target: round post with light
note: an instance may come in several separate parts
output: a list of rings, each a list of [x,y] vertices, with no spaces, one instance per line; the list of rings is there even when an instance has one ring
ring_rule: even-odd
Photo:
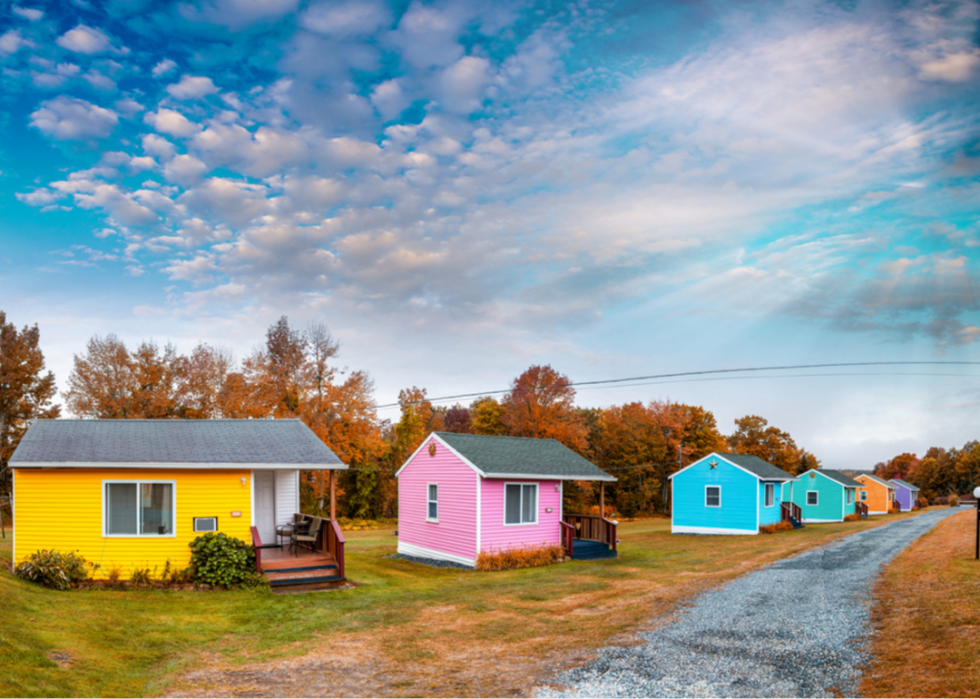
[[[976,504],[977,512],[977,525],[976,534],[975,557],[976,560],[980,560],[980,487],[976,487],[973,492]]]

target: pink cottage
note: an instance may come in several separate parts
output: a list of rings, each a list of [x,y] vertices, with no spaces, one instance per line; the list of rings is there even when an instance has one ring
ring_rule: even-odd
[[[562,513],[562,490],[564,481],[588,481],[615,482],[615,478],[555,440],[435,432],[429,435],[397,473],[399,503],[398,552],[405,555],[449,561],[473,567],[479,552],[506,550],[519,546],[562,545],[573,558],[615,557],[616,553],[616,522],[602,517]]]

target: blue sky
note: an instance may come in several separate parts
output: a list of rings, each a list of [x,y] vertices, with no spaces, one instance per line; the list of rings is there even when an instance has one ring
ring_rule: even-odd
[[[980,186],[980,6],[975,2],[818,2],[398,3],[243,0],[161,3],[141,0],[0,4],[0,305],[16,323],[40,323],[45,350],[62,386],[88,336],[113,332],[130,341],[170,339],[185,351],[201,340],[226,346],[242,358],[282,313],[299,325],[323,318],[341,342],[344,363],[371,371],[382,403],[408,385],[424,386],[434,395],[501,388],[531,363],[549,363],[578,380],[741,366],[875,360],[980,360]],[[757,412],[791,433],[832,467],[866,467],[899,451],[977,439],[978,370],[935,368],[862,375],[689,382],[581,391],[583,405],[666,398],[705,405],[728,433],[736,416]]]

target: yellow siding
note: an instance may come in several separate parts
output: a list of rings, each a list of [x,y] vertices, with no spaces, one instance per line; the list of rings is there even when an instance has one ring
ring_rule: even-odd
[[[14,563],[18,563],[39,549],[80,552],[90,563],[102,565],[94,576],[101,577],[114,566],[121,567],[126,578],[134,567],[156,568],[158,576],[168,560],[180,568],[186,567],[190,560],[189,543],[200,534],[193,533],[193,517],[217,516],[220,531],[250,543],[251,503],[251,473],[247,470],[193,470],[53,469],[14,469],[15,502]],[[103,480],[169,480],[175,482],[175,537],[103,537]],[[241,517],[231,517],[232,511],[241,511]]]

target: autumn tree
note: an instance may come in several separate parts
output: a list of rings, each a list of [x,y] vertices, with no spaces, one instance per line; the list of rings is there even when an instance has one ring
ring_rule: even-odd
[[[255,350],[244,362],[244,373],[246,381],[253,387],[253,397],[264,409],[265,417],[296,417],[300,411],[308,371],[307,356],[308,339],[302,331],[290,327],[287,316],[283,316],[267,329],[265,345]]]
[[[8,323],[5,312],[0,311],[0,490],[7,491],[9,482],[8,462],[30,424],[37,419],[54,419],[60,415],[60,406],[50,404],[56,393],[54,374],[45,371],[44,357],[39,345],[40,333],[37,325],[24,327],[20,332],[12,323]]]
[[[799,447],[788,433],[768,424],[767,420],[759,416],[749,415],[735,420],[737,430],[727,438],[729,446],[735,453],[753,455],[793,475],[801,473],[810,468],[819,468],[819,462],[815,457]]]
[[[68,389],[64,395],[68,409],[74,414],[83,417],[106,419],[155,419],[175,417],[179,412],[177,389],[182,369],[182,361],[172,344],[167,344],[162,349],[153,342],[144,342],[133,351],[129,351],[122,340],[111,334],[105,337],[93,336],[88,342],[85,353],[74,356],[73,368],[68,379]]]
[[[468,409],[457,404],[447,410],[444,419],[444,430],[448,432],[457,433],[471,433],[473,429],[471,413]]]
[[[888,462],[877,465],[873,472],[873,474],[885,480],[889,480],[895,478],[906,480],[910,472],[919,461],[915,454],[907,453],[903,453],[893,458]]]
[[[490,396],[475,399],[471,404],[469,410],[472,416],[471,430],[473,434],[499,436],[508,434],[508,430],[503,420],[503,409],[500,403]]]
[[[513,381],[510,392],[505,395],[502,402],[502,421],[512,436],[555,439],[581,454],[587,449],[587,428],[575,410],[574,400],[576,393],[569,379],[548,365],[543,366],[533,365]]]

